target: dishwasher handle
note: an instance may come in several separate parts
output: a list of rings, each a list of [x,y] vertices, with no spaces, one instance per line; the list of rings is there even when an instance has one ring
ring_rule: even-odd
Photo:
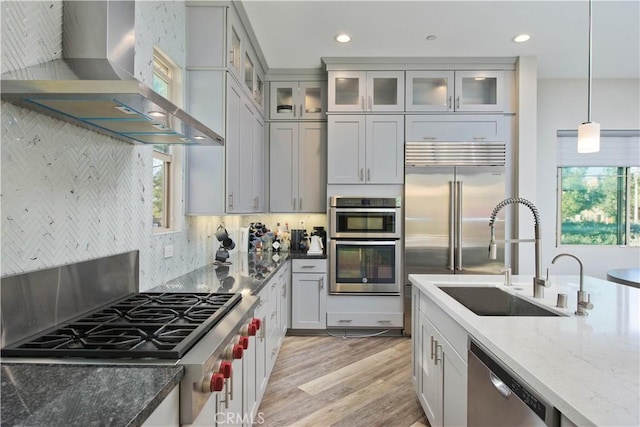
[[[489,372],[490,376],[490,380],[495,389],[501,394],[500,395],[506,399],[508,399],[512,393],[508,386],[501,380],[492,372]]]

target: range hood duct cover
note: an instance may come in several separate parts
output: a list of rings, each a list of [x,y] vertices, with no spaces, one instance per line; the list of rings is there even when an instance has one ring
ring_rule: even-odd
[[[110,0],[106,1],[63,1],[63,58],[2,74],[2,99],[100,132],[133,143],[215,145],[224,145],[224,139],[214,131],[135,78],[134,73],[135,41],[135,5],[133,0],[119,1]]]

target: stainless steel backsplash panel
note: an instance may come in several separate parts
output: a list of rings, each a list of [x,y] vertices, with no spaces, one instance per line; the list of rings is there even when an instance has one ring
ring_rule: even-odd
[[[1,323],[2,331],[0,343],[1,347],[30,336],[127,295],[139,291],[139,250],[126,253],[2,278],[0,282],[1,302]]]

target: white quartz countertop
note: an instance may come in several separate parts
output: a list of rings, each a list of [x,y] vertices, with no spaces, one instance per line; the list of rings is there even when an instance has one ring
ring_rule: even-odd
[[[510,367],[535,390],[577,425],[622,426],[640,426],[640,289],[621,285],[589,277],[584,277],[584,290],[589,293],[594,307],[586,317],[575,315],[579,278],[575,276],[550,276],[551,287],[545,289],[544,299],[533,299],[532,276],[512,276],[513,287],[503,286],[504,276],[456,275],[422,275],[409,275],[410,281],[462,326],[474,338]],[[566,315],[557,317],[542,317],[478,316],[440,290],[437,286],[493,286],[518,294],[535,303],[550,307]],[[560,309],[555,307],[558,293],[568,294],[568,309]]]

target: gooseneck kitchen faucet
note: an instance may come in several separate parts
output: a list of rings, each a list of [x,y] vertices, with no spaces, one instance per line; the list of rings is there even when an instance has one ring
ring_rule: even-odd
[[[593,308],[593,304],[590,301],[590,294],[584,291],[584,285],[583,264],[581,260],[576,256],[572,254],[568,253],[561,253],[554,257],[551,263],[554,264],[557,259],[564,256],[570,257],[574,259],[578,262],[579,266],[579,290],[577,296],[577,309],[575,314],[581,316],[587,316],[588,314],[586,310],[590,310]]]
[[[506,242],[516,243],[535,242],[535,276],[533,280],[535,298],[544,298],[544,288],[549,286],[546,279],[542,278],[541,273],[541,241],[540,218],[538,211],[533,203],[525,199],[518,197],[512,197],[504,200],[498,203],[491,214],[489,226],[490,228],[489,259],[497,259],[497,248],[496,243],[508,243]],[[522,204],[528,207],[532,212],[534,219],[534,239],[525,240],[521,239],[495,240],[495,224],[496,216],[502,208],[511,204]]]

